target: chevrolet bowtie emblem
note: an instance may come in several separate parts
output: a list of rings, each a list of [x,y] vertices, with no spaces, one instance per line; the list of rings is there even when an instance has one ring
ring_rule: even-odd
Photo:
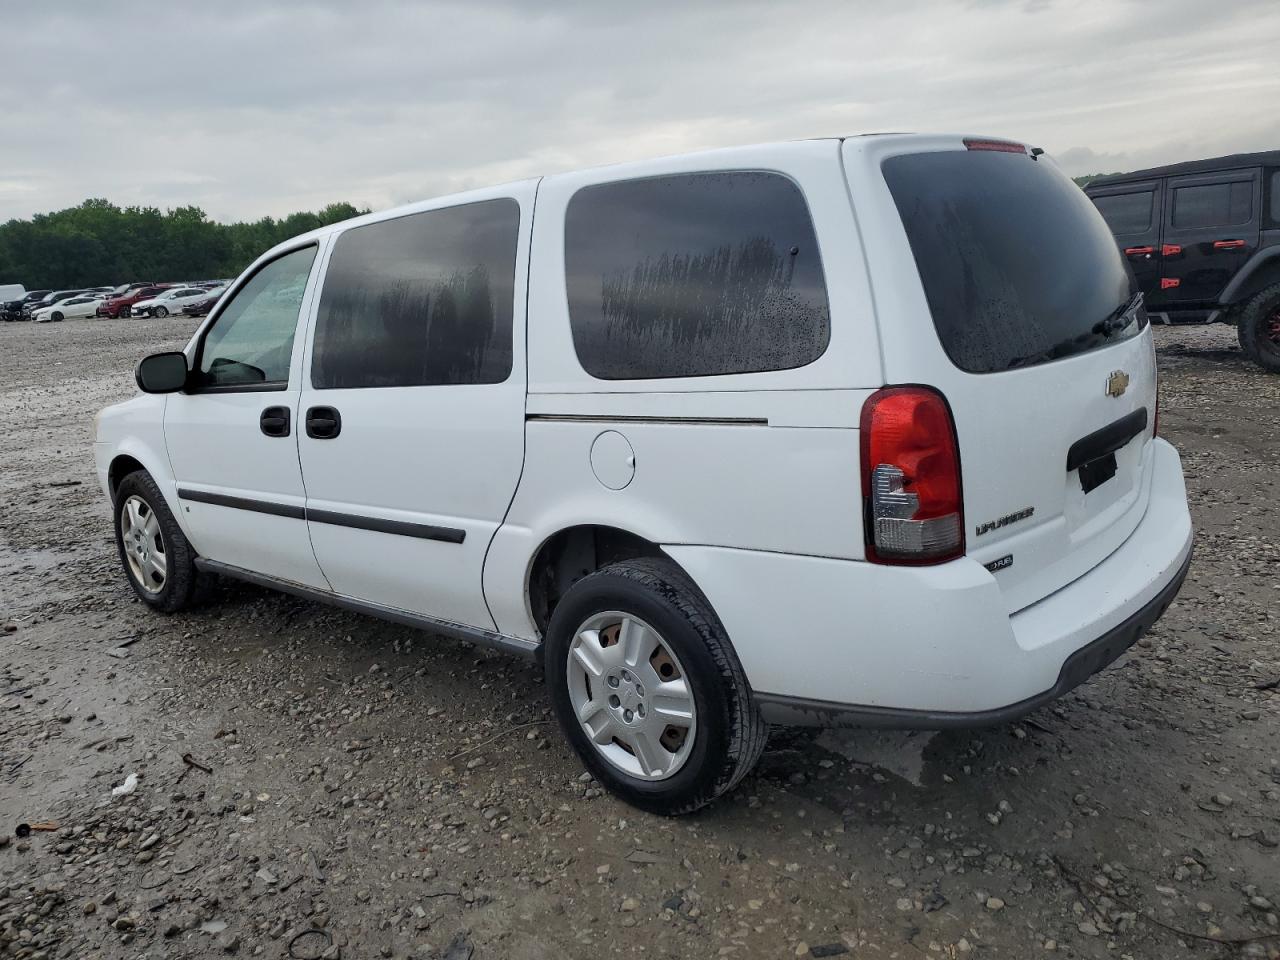
[[[1126,372],[1118,370],[1111,373],[1107,381],[1106,392],[1108,396],[1115,398],[1122,396],[1128,388],[1130,381],[1130,377]]]

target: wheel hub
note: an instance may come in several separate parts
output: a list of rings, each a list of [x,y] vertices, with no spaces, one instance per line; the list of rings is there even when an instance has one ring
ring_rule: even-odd
[[[157,593],[163,589],[167,576],[167,559],[157,516],[146,501],[134,494],[124,503],[120,518],[122,547],[130,572],[137,583],[149,593]]]
[[[578,629],[570,646],[567,673],[570,700],[579,723],[597,752],[609,763],[632,776],[647,780],[662,780],[674,775],[684,764],[693,745],[696,726],[696,709],[692,689],[672,648],[651,626],[629,614],[612,612],[593,615]]]
[[[623,670],[618,673],[609,675],[606,682],[612,691],[608,698],[609,708],[615,719],[629,725],[644,719],[649,710],[644,685],[629,671]]]

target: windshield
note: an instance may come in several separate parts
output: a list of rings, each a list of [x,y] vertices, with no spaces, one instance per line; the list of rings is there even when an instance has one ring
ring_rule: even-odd
[[[1134,336],[1147,323],[1135,281],[1101,215],[1082,191],[1050,163],[1021,153],[968,150],[903,155],[886,160],[882,170],[905,227],[941,344],[956,367],[972,373],[990,373],[1057,360]]]

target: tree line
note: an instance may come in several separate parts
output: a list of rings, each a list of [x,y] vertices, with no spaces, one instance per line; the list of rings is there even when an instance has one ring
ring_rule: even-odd
[[[280,219],[268,217],[252,222],[220,223],[212,220],[197,206],[185,206],[163,212],[156,207],[120,207],[104,199],[89,199],[74,207],[35,216],[28,220],[14,219],[0,225],[0,283],[22,283],[29,289],[95,286],[143,280],[156,281],[234,277],[266,249],[290,237],[367,212],[345,202],[333,203],[316,212],[298,212]]]

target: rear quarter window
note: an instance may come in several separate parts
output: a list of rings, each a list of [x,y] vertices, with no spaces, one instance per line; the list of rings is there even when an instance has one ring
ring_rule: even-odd
[[[799,187],[785,175],[763,172],[714,172],[639,179],[584,187],[572,196],[567,208],[565,227],[565,271],[571,332],[580,363],[591,376],[605,380],[679,378],[784,370],[804,366],[821,357],[830,340],[830,316],[822,262],[808,209]]]

